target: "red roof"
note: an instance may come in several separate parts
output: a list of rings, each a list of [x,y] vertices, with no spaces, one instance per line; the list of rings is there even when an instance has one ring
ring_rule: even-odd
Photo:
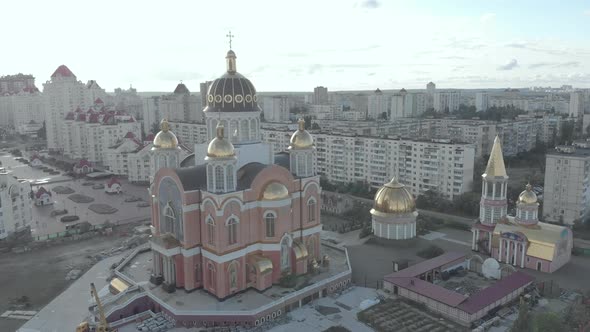
[[[464,302],[459,305],[458,308],[471,314],[475,313],[489,305],[501,299],[520,287],[524,287],[533,282],[534,278],[529,275],[519,271],[517,271],[508,276],[503,278],[487,288],[483,289],[472,295]]]
[[[77,168],[82,168],[84,166],[92,167],[92,164],[86,159],[80,159],[78,163],[76,165]]]
[[[155,137],[156,136],[152,133],[151,133],[147,135],[144,141],[153,141],[153,140]]]
[[[121,185],[121,184],[117,178],[113,177],[113,179],[112,177],[108,183],[107,182],[107,187],[109,187],[109,189],[112,185],[117,184]]]
[[[96,104],[104,104],[104,103],[101,98],[97,98],[94,102]]]
[[[65,119],[68,120],[73,120],[75,119],[75,115],[74,112],[68,112]]]
[[[89,119],[89,123],[98,123],[99,121],[99,114],[94,113],[90,115]]]
[[[60,65],[51,76],[52,78],[57,76],[68,77],[74,77],[75,79],[75,76],[68,67],[64,65]]]
[[[457,306],[468,298],[463,295],[445,288],[417,278],[398,277],[388,279],[388,281],[396,285],[437,301],[453,307]]]
[[[51,197],[51,193],[47,191],[44,187],[40,187],[35,194],[36,198],[40,198],[41,196],[41,195],[45,194],[45,193],[50,195]]]
[[[402,277],[416,277],[421,275],[434,269],[461,259],[464,259],[466,255],[464,253],[456,252],[448,252],[441,255],[431,259],[421,262],[399,271],[391,274],[384,277],[384,279]]]
[[[124,138],[135,138],[135,136],[132,132],[128,132],[125,136]]]

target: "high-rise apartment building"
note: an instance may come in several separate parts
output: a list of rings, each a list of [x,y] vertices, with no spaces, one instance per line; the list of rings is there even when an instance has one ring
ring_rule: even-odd
[[[433,96],[436,91],[436,87],[435,83],[431,82],[429,82],[426,86],[427,93],[432,96]]]
[[[171,121],[192,122],[203,122],[203,117],[204,117],[202,109],[199,104],[197,96],[191,94],[185,84],[179,83],[172,94],[161,96],[159,107],[160,115],[165,118]]]
[[[328,104],[329,102],[328,87],[319,86],[315,88],[314,87],[314,91],[312,100],[312,104],[321,105]]]
[[[577,118],[582,118],[583,115],[585,110],[585,98],[584,94],[580,91],[575,91],[570,93],[569,114],[570,117]]]
[[[475,105],[477,113],[478,112],[487,111],[489,107],[489,96],[487,92],[477,92],[476,95]]]
[[[201,109],[203,109],[206,107],[207,103],[207,93],[212,81],[201,82],[200,85]]]
[[[121,88],[117,88],[114,90],[115,94],[113,101],[114,101],[115,110],[125,110],[128,114],[132,115],[139,120],[143,119],[143,101],[141,97],[137,94],[137,89],[131,87],[126,90]]]
[[[434,93],[433,102],[433,107],[435,111],[440,112],[453,112],[459,110],[460,100],[460,96],[461,96],[459,91],[441,91]]]
[[[564,224],[571,225],[577,220],[583,220],[589,215],[590,209],[590,142],[577,142],[573,145],[556,147],[554,151],[546,153],[546,162],[543,199],[544,199],[543,210],[543,219],[550,222],[563,222]]]
[[[35,78],[31,75],[27,75],[20,73],[19,74],[2,76],[0,78],[0,95],[15,94],[20,92],[24,90],[38,90],[35,85]]]
[[[383,93],[380,89],[376,89],[374,93],[368,97],[368,111],[367,118],[376,120],[383,117],[384,114],[387,118],[389,111],[389,97],[383,94]]]
[[[285,95],[281,95],[279,96],[268,96],[262,98],[262,106],[264,118],[264,121],[269,122],[283,122],[289,120],[289,113],[293,103],[289,97]]]
[[[160,108],[160,104],[161,96],[152,96],[143,100],[143,114],[142,123],[143,131],[144,135],[148,135],[151,133],[155,135],[155,132],[153,132],[155,125],[158,125],[159,120],[162,119]]]
[[[30,183],[24,180],[18,179],[10,172],[3,170],[0,174],[0,239],[4,239],[13,232],[17,231],[23,227],[31,224],[32,216],[31,188]]]

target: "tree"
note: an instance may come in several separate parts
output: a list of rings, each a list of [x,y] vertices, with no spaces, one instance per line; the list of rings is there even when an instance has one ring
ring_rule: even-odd
[[[46,138],[46,124],[44,120],[43,125],[37,132],[37,134],[38,138],[45,140]]]
[[[318,124],[314,122],[312,125],[311,129],[314,130],[319,130],[321,129],[319,125]]]
[[[307,130],[311,128],[312,124],[312,117],[310,116],[304,116],[305,125],[305,129]]]
[[[559,331],[563,329],[564,323],[563,319],[555,313],[551,312],[547,312],[543,313],[539,313],[534,316],[533,324],[533,332],[550,332]]]
[[[529,307],[526,302],[521,300],[520,306],[519,307],[519,311],[517,319],[513,324],[509,332],[526,332],[531,331],[531,323]]]

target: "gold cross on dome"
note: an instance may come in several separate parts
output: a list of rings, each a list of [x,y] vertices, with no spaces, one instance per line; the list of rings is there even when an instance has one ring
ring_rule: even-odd
[[[232,48],[232,38],[235,37],[231,32],[231,29],[228,34],[225,36],[229,38],[229,47],[231,51]]]

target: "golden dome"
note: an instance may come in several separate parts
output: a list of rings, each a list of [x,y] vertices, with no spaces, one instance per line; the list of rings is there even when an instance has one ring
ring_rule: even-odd
[[[414,199],[410,192],[406,189],[404,185],[400,183],[394,178],[391,181],[379,189],[375,196],[373,209],[371,211],[372,214],[393,214],[414,212],[416,208]]]
[[[209,143],[207,151],[207,156],[211,158],[226,158],[235,156],[234,145],[228,140],[224,139],[224,128],[222,124],[218,124],[217,128],[217,136]]]
[[[178,148],[178,140],[174,133],[169,130],[169,124],[167,120],[163,119],[160,124],[161,131],[156,134],[153,141],[153,149],[174,149]]]
[[[278,182],[270,182],[265,188],[262,195],[262,199],[265,200],[279,200],[284,199],[289,197],[289,192],[286,186]]]
[[[305,121],[300,118],[298,122],[299,126],[298,130],[291,136],[289,149],[308,149],[313,147],[313,138],[309,132],[305,128]]]
[[[537,195],[532,191],[532,187],[529,183],[528,185],[527,183],[525,191],[522,192],[519,196],[518,201],[519,203],[530,204],[537,203]]]

